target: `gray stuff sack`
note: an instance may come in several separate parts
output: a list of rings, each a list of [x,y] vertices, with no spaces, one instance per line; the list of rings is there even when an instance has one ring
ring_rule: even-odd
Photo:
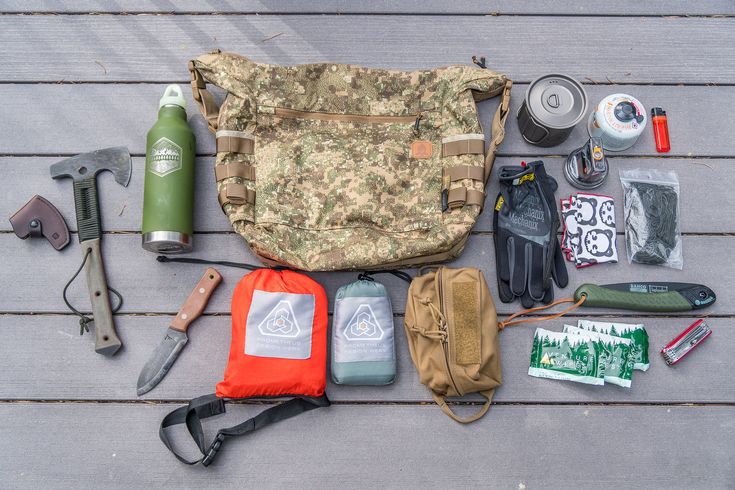
[[[393,313],[388,293],[384,285],[371,279],[359,279],[354,282],[340,287],[336,293],[332,329],[331,360],[331,373],[333,381],[338,384],[353,385],[386,385],[394,382],[396,371]]]

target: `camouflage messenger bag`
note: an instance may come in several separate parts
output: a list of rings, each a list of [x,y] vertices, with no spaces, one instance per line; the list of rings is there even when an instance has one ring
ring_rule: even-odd
[[[493,165],[495,150],[503,139],[512,82],[504,75],[475,66],[451,66],[431,70],[407,72],[325,63],[287,67],[257,63],[236,54],[216,52],[200,56],[189,63],[194,97],[216,137],[216,174],[219,202],[237,233],[243,236],[257,256],[267,265],[284,265],[302,270],[387,269],[441,262],[459,256],[485,201],[485,185]],[[503,98],[492,122],[492,135],[485,152],[485,136],[479,121],[476,102],[499,95]],[[210,83],[228,92],[220,108],[205,84]]]

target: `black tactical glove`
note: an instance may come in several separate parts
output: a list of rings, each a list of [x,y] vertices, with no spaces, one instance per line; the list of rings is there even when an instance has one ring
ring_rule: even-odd
[[[560,224],[554,193],[558,186],[556,180],[546,174],[542,161],[535,161],[522,166],[505,166],[500,168],[500,192],[496,201],[494,216],[494,235],[499,296],[502,302],[508,303],[520,296],[523,307],[530,308],[537,301],[547,304],[554,300],[552,279],[559,287],[567,287],[568,279],[564,259],[556,234]]]

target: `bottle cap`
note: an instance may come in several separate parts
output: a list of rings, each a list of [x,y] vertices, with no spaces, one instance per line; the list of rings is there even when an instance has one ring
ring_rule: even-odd
[[[654,107],[651,109],[651,113],[652,117],[659,116],[666,116],[666,112],[660,107]]]
[[[159,102],[159,108],[160,108],[166,105],[176,105],[182,108],[186,109],[186,101],[183,95],[181,87],[177,84],[172,84],[167,86],[164,93]]]

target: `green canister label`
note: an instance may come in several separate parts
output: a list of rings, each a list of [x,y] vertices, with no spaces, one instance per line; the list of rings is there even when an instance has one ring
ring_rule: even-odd
[[[539,328],[535,331],[528,375],[537,377],[578,382],[587,384],[604,385],[604,368],[601,364],[592,337],[588,334],[572,334],[549,331]]]
[[[630,387],[632,382],[633,362],[630,357],[631,349],[631,340],[595,332],[593,332],[569,325],[564,325],[564,332],[575,335],[583,334],[591,336],[594,346],[604,370],[604,381],[623,387]]]
[[[648,335],[643,324],[630,324],[614,322],[606,322],[586,320],[580,319],[577,326],[582,329],[632,340],[631,341],[631,358],[634,362],[633,369],[645,371],[650,367],[650,363],[648,354],[649,342]]]

